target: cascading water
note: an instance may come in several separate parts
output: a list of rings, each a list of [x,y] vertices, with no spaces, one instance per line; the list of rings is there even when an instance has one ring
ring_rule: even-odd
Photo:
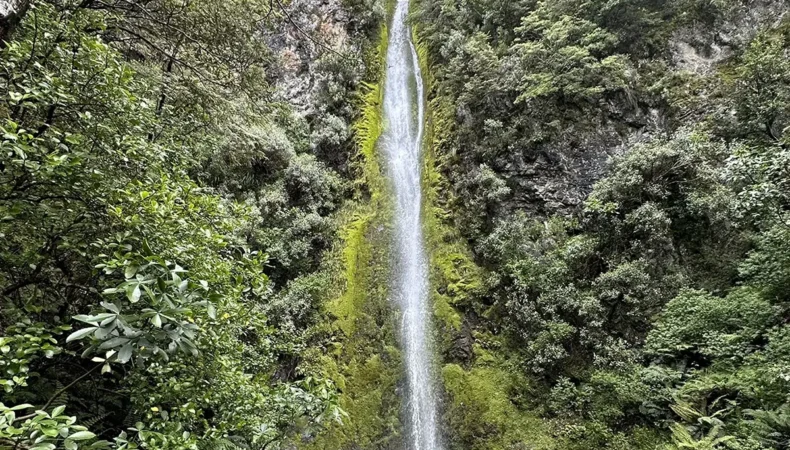
[[[406,22],[410,0],[397,0],[392,22],[386,61],[387,65],[384,88],[383,118],[385,127],[381,146],[387,162],[395,197],[395,248],[396,258],[394,291],[402,314],[402,338],[408,386],[407,410],[409,438],[407,443],[409,450],[441,450],[437,422],[437,410],[431,370],[430,319],[428,281],[428,265],[423,241],[421,217],[422,196],[421,189],[421,151],[424,126],[424,91],[417,55]]]

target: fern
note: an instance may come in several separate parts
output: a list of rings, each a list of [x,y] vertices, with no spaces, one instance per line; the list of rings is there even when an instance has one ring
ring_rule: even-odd
[[[757,410],[746,410],[745,413],[752,418],[751,422],[759,432],[762,442],[770,446],[775,446],[781,448],[785,448],[790,445],[790,414],[790,404],[785,404],[778,409],[773,411]]]
[[[136,424],[142,420],[142,416],[134,413],[135,412],[129,411],[123,421],[123,426],[126,428],[131,428],[136,426]]]
[[[672,437],[672,444],[666,447],[670,450],[716,450],[725,442],[735,438],[731,436],[721,436],[723,423],[717,416],[723,415],[727,409],[716,411],[710,416],[692,406],[689,402],[675,398],[675,404],[669,407],[687,424],[675,423],[671,425]],[[695,436],[700,436],[707,427],[710,427],[709,431],[698,440]],[[721,397],[714,401],[712,405],[716,404],[723,398]]]
[[[111,415],[111,413],[105,412],[103,413],[97,414],[89,416],[81,420],[81,424],[89,429],[93,429],[95,425],[102,421]]]
[[[671,450],[682,450],[686,449],[691,450],[715,450],[721,448],[720,445],[735,438],[732,436],[719,436],[721,432],[721,425],[714,426],[703,439],[698,440],[694,438],[689,430],[683,425],[679,423],[674,423],[671,427],[673,444],[667,448]]]
[[[703,416],[703,414],[692,406],[690,403],[680,400],[676,400],[676,404],[669,406],[676,414],[686,422],[693,423]]]
[[[52,408],[60,406],[68,406],[70,398],[64,384],[57,380],[56,379],[55,383],[55,391],[57,394],[49,403]]]
[[[226,438],[221,438],[212,440],[204,445],[202,448],[206,450],[248,450],[251,448],[244,442],[243,438],[231,436]]]

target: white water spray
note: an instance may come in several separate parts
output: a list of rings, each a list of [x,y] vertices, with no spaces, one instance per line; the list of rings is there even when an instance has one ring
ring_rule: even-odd
[[[382,141],[382,150],[386,158],[395,198],[395,295],[402,314],[402,338],[408,386],[407,402],[408,436],[407,449],[412,450],[440,450],[436,402],[431,366],[430,321],[428,267],[422,232],[421,213],[422,200],[421,185],[421,152],[424,124],[424,92],[417,54],[406,23],[409,4],[409,0],[398,0],[392,22],[386,61],[387,66],[384,88],[383,118],[385,127]]]

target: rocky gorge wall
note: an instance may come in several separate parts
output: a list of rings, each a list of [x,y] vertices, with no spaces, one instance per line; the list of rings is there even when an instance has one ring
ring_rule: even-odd
[[[693,112],[668,103],[660,93],[631,91],[627,89],[598,103],[596,113],[585,118],[590,123],[574,125],[558,138],[537,144],[535,150],[510,153],[500,161],[488,162],[501,176],[510,192],[502,212],[523,211],[539,217],[558,213],[568,214],[579,209],[595,181],[603,175],[610,157],[626,152],[629,146],[671,133],[680,126],[700,120],[707,111],[703,106]],[[751,0],[732,7],[726,13],[724,18],[708,23],[698,21],[675,28],[666,41],[666,51],[658,57],[666,63],[667,78],[689,73],[696,77],[716,77],[717,68],[744,49],[758,30],[779,25],[790,11],[790,4],[781,0]],[[701,96],[715,94],[710,92]]]

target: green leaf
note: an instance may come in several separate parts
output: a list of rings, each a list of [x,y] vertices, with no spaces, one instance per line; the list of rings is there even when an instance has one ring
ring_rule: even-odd
[[[144,239],[142,245],[143,255],[146,256],[152,256],[153,252],[150,247],[148,243],[147,239]]]
[[[211,319],[216,319],[216,309],[212,303],[208,303],[207,308],[207,310],[208,314]]]
[[[115,328],[115,324],[111,326],[107,327],[102,327],[98,328],[95,334],[96,338],[101,340],[106,338],[106,337],[110,335]]]
[[[40,443],[29,449],[32,450],[52,450],[56,449],[56,445],[49,443]]]
[[[85,349],[81,355],[81,357],[86,358],[89,356],[96,350],[97,346],[95,345],[90,345]]]
[[[99,328],[94,326],[95,327],[90,327],[78,330],[73,333],[67,337],[66,342],[70,342],[81,339],[89,335]]]
[[[113,315],[113,316],[106,318],[100,323],[100,326],[105,327],[109,325],[114,322],[117,318],[117,316]]]
[[[129,339],[125,337],[114,337],[102,343],[99,347],[101,349],[111,349],[122,345],[128,343]]]
[[[137,264],[132,263],[126,267],[124,274],[126,279],[130,279],[134,277],[138,271],[139,267]]]
[[[141,294],[140,283],[136,284],[131,284],[127,286],[126,291],[127,297],[131,303],[136,303],[140,298]]]
[[[69,439],[76,441],[86,440],[90,439],[95,438],[95,434],[89,431],[79,431],[69,436]]]
[[[115,314],[109,313],[101,313],[94,316],[89,316],[89,322],[96,322],[106,320],[104,319],[115,317]]]
[[[98,322],[98,318],[97,320],[94,316],[82,315],[74,315],[76,316],[72,316],[72,319],[86,323],[94,324],[94,323]]]
[[[14,406],[10,408],[8,408],[12,411],[17,411],[27,409],[34,408],[34,406],[30,404],[24,403],[26,404],[22,404]]]
[[[101,306],[110,311],[116,314],[120,314],[120,310],[117,305],[111,302],[100,302]]]
[[[52,417],[56,417],[61,415],[64,411],[65,409],[65,405],[61,405],[61,406],[56,407],[51,414]]]
[[[122,347],[118,353],[117,357],[117,361],[122,364],[124,364],[129,361],[132,355],[133,351],[133,347],[131,343],[128,343]]]

